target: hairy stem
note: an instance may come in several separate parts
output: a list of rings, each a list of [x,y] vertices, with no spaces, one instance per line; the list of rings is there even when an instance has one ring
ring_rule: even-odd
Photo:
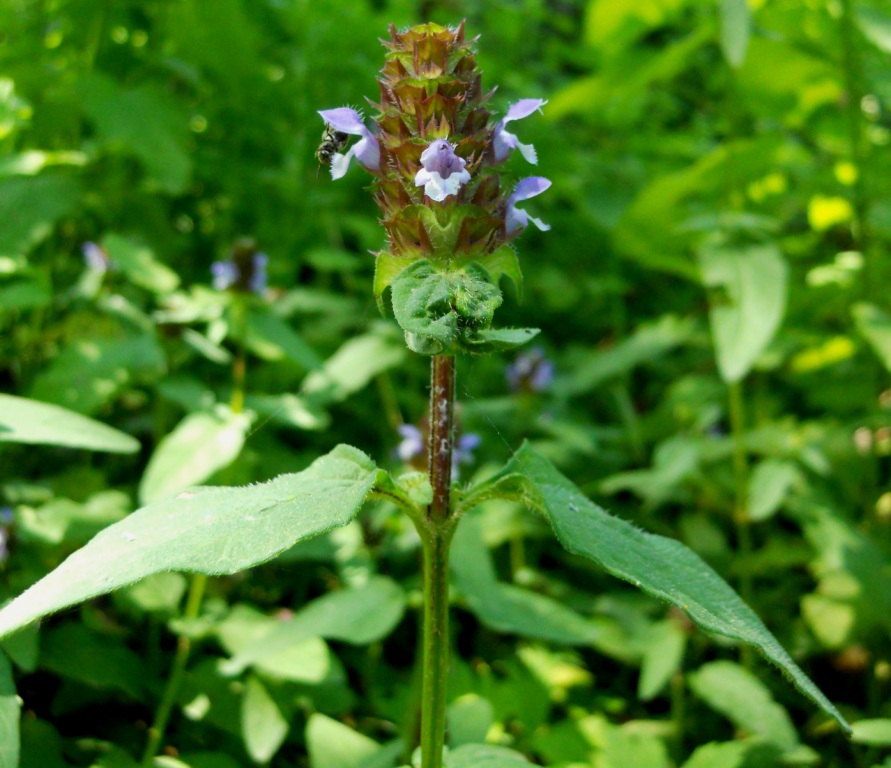
[[[448,611],[448,556],[454,524],[450,517],[450,496],[454,427],[455,359],[446,356],[434,356],[431,365],[431,381],[428,466],[433,495],[425,523],[420,526],[423,545],[424,591],[421,723],[421,765],[425,768],[441,768],[444,747],[449,654]]]

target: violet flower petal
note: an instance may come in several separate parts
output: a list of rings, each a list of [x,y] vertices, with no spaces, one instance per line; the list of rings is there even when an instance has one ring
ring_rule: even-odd
[[[505,228],[508,236],[512,235],[526,227],[530,221],[539,229],[543,231],[548,231],[551,227],[539,219],[531,216],[524,210],[516,208],[516,203],[536,196],[547,190],[551,185],[551,181],[543,177],[527,177],[520,181],[512,194],[508,197],[505,221]]]
[[[493,139],[493,151],[496,162],[500,162],[507,158],[511,150],[518,149],[526,160],[532,164],[537,164],[537,153],[532,145],[520,143],[516,136],[505,129],[506,124],[512,121],[524,118],[540,110],[548,102],[541,99],[522,99],[509,108],[506,115],[496,126]]]
[[[235,263],[231,261],[217,261],[212,263],[211,270],[213,277],[213,285],[216,290],[225,290],[233,286],[239,279],[240,273]]]
[[[457,194],[461,186],[469,182],[471,178],[470,173],[465,169],[466,161],[462,158],[455,154],[453,146],[446,139],[437,139],[432,142],[422,154],[420,159],[423,167],[418,171],[415,177],[415,185],[424,187],[425,194],[434,201],[441,202],[450,195]]]
[[[344,176],[349,166],[350,160],[354,157],[368,170],[377,171],[380,167],[380,146],[377,138],[365,125],[360,114],[352,108],[344,107],[330,110],[324,110],[317,112],[326,123],[336,130],[345,133],[362,137],[345,154],[339,153],[334,154],[331,160],[331,173],[332,179],[338,179]]]

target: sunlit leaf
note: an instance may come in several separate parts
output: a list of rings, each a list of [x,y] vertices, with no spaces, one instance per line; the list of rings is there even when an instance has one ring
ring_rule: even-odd
[[[197,488],[138,510],[122,521],[107,528],[40,581],[0,611],[0,635],[6,635],[49,613],[132,583],[148,575],[169,570],[206,573],[212,575],[234,573],[270,559],[299,541],[347,523],[357,512],[377,477],[375,467],[365,454],[342,444],[301,472],[282,476],[263,484],[234,488]]]
[[[139,496],[141,503],[146,504],[177,493],[188,487],[202,483],[216,472],[232,463],[241,451],[252,419],[246,414],[233,412],[226,408],[220,408],[212,413],[204,412],[189,414],[159,443],[148,464],[139,485]]]
[[[837,721],[847,733],[850,729],[844,718],[798,666],[754,613],[711,567],[678,541],[644,532],[625,521],[610,515],[589,500],[547,460],[535,452],[527,443],[522,446],[502,471],[466,498],[464,504],[471,507],[482,497],[516,498],[542,513],[549,520],[560,543],[569,551],[595,561],[613,575],[682,610],[703,629],[753,646],[785,673],[800,692]]]
[[[736,727],[746,734],[759,736],[785,750],[791,750],[799,745],[798,735],[786,710],[774,701],[769,691],[759,679],[740,665],[727,661],[707,663],[689,677],[691,689],[712,708],[730,719]]]
[[[0,442],[12,442],[61,446],[117,453],[134,453],[141,447],[136,439],[104,424],[58,406],[16,396],[0,394]]]

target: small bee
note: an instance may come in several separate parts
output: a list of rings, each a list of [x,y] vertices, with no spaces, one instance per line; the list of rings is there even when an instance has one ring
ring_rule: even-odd
[[[320,165],[330,165],[334,155],[340,152],[346,145],[349,139],[349,134],[337,130],[327,123],[322,134],[322,140],[315,153],[315,155]]]

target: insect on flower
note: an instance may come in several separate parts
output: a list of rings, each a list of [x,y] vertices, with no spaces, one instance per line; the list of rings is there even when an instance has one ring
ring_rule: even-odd
[[[320,165],[330,165],[334,156],[342,151],[348,142],[349,134],[334,128],[330,124],[326,123],[324,130],[322,134],[322,139],[315,153],[315,155]]]

